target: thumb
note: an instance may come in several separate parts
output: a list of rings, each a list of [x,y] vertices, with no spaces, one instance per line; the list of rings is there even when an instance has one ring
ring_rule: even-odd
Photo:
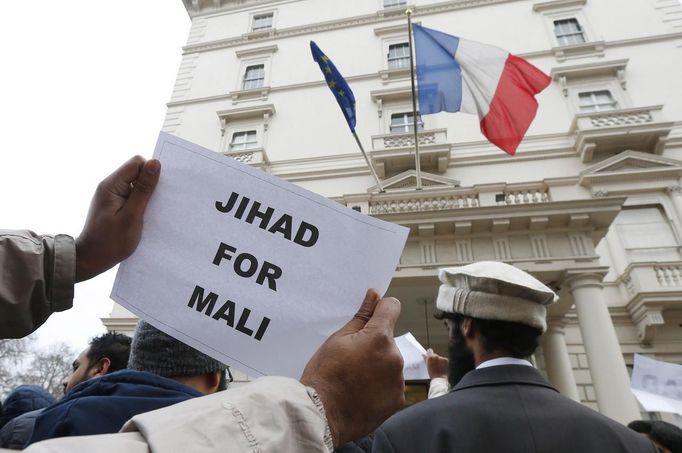
[[[161,163],[156,159],[152,159],[145,162],[140,172],[138,177],[134,182],[134,186],[124,208],[129,215],[141,218],[143,215],[150,198],[158,182],[160,174]]]
[[[401,305],[398,299],[390,297],[379,300],[377,305],[371,318],[366,324],[365,329],[370,329],[378,331],[390,336],[390,338],[394,338],[394,329],[401,312]]]
[[[342,332],[349,333],[354,333],[362,329],[372,317],[380,297],[378,293],[375,289],[368,289],[364,299],[360,307],[352,319],[338,331]]]

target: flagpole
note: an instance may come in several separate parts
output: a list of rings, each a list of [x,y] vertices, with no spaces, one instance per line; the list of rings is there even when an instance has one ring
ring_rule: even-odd
[[[415,164],[417,185],[416,186],[416,190],[422,190],[421,169],[419,152],[418,133],[418,123],[416,101],[416,90],[415,83],[413,41],[412,32],[412,22],[411,20],[412,10],[407,8],[406,12],[408,20],[408,35],[409,39],[410,61],[411,87],[412,95],[413,117],[414,142],[415,150]]]
[[[373,176],[376,182],[378,188],[381,193],[385,192],[373,165],[372,165],[366,152],[365,152],[364,148],[355,131],[355,130],[351,129],[353,135],[360,149],[367,164],[370,169]]]

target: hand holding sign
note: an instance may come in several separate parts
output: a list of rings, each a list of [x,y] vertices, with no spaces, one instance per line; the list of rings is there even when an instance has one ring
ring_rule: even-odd
[[[393,330],[400,313],[400,302],[392,297],[379,300],[379,294],[374,290],[368,290],[360,308],[352,320],[334,334],[324,343],[307,364],[301,379],[302,384],[314,387],[323,402],[335,445],[340,445],[368,434],[387,418],[402,407],[404,403],[403,360],[393,338]]]
[[[76,240],[77,262],[75,278],[77,282],[89,279],[109,269],[133,253],[141,238],[143,213],[159,179],[160,164],[158,160],[146,160],[138,155],[129,160],[99,184],[91,202],[89,213],[82,232]]]

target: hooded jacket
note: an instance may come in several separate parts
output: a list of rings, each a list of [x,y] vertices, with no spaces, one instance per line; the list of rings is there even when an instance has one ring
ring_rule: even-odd
[[[72,389],[63,400],[47,409],[37,418],[31,439],[28,444],[51,438],[73,436],[114,433],[118,432],[126,421],[139,414],[166,407],[202,395],[199,391],[175,381],[148,372],[129,370],[123,370],[83,382]]]

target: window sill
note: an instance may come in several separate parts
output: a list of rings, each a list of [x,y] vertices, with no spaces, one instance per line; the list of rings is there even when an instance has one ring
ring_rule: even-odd
[[[386,69],[379,71],[379,75],[383,83],[386,83],[399,80],[410,79],[410,66],[396,68]]]
[[[247,32],[241,36],[248,41],[251,41],[261,39],[269,38],[274,36],[276,32],[276,28],[272,28],[268,29]]]
[[[269,86],[264,87],[256,88],[253,89],[241,90],[230,92],[229,95],[231,97],[233,105],[242,102],[250,101],[255,100],[267,100],[271,89]]]
[[[558,62],[562,62],[571,59],[590,57],[604,57],[605,53],[605,45],[604,41],[596,41],[590,42],[570,45],[553,47],[551,50]]]

